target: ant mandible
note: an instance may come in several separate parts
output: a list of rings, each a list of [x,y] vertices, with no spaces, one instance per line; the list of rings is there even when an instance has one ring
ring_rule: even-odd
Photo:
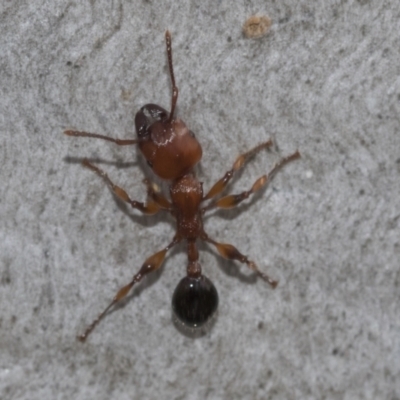
[[[217,208],[228,209],[236,206],[266,185],[274,174],[285,164],[300,157],[298,151],[278,161],[269,173],[258,178],[249,190],[233,195],[218,197],[227,186],[232,177],[244,164],[249,157],[263,149],[269,148],[273,143],[269,140],[238,156],[231,169],[203,195],[202,183],[196,178],[193,169],[202,158],[202,149],[199,142],[181,119],[173,117],[178,97],[173,68],[170,31],[166,31],[165,37],[169,69],[172,86],[172,96],[170,112],[155,104],[147,104],[138,111],[135,117],[137,139],[119,139],[92,133],[68,130],[64,132],[67,136],[97,138],[112,142],[120,146],[137,145],[154,173],[163,180],[169,181],[170,200],[161,193],[155,186],[145,179],[149,199],[146,204],[131,199],[125,190],[113,183],[105,172],[84,158],[83,165],[92,170],[104,179],[110,188],[117,197],[143,213],[151,215],[163,211],[170,213],[176,220],[176,233],[172,241],[164,248],[148,258],[129,283],[118,291],[111,302],[78,339],[83,342],[111,308],[127,296],[133,286],[148,274],[160,268],[168,251],[182,240],[186,241],[188,258],[187,275],[178,284],[173,294],[172,305],[175,315],[187,327],[200,327],[210,320],[218,307],[218,295],[214,284],[202,273],[196,241],[199,239],[215,246],[221,256],[230,260],[236,260],[246,265],[274,288],[278,283],[260,270],[254,262],[240,252],[231,244],[220,243],[209,237],[203,228],[203,216],[207,211]],[[203,202],[211,200],[208,204],[202,207]]]

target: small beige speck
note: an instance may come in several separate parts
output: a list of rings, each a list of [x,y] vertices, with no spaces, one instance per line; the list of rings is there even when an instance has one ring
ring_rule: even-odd
[[[263,15],[254,15],[249,17],[246,21],[243,26],[243,31],[244,35],[248,38],[260,38],[268,33],[272,23],[271,19],[267,16]]]
[[[123,89],[121,91],[121,97],[123,101],[125,101],[129,100],[132,95],[132,94],[131,90],[127,90]]]

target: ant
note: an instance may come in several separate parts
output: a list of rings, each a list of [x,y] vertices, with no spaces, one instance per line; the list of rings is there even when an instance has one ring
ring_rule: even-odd
[[[172,298],[172,308],[177,318],[186,326],[196,328],[206,324],[214,314],[218,305],[218,293],[213,283],[202,273],[196,241],[199,239],[215,246],[221,256],[230,260],[236,260],[246,265],[274,288],[279,284],[259,269],[256,264],[232,245],[218,242],[208,236],[203,227],[203,216],[207,211],[217,208],[228,209],[236,206],[266,185],[275,173],[287,163],[300,157],[298,151],[278,161],[269,173],[258,178],[249,190],[234,195],[220,196],[235,173],[242,167],[248,158],[261,150],[272,146],[272,140],[265,141],[249,151],[238,156],[231,169],[204,195],[202,184],[195,176],[193,169],[202,158],[202,149],[194,134],[181,119],[173,117],[178,97],[178,89],[175,83],[172,58],[171,35],[168,29],[165,34],[169,71],[172,87],[172,95],[170,112],[155,104],[146,104],[136,113],[135,120],[137,139],[120,139],[92,133],[68,130],[63,133],[69,136],[97,138],[112,142],[120,146],[137,145],[153,172],[160,178],[169,182],[170,199],[163,195],[156,186],[145,180],[149,201],[144,203],[131,199],[125,190],[113,183],[106,173],[86,159],[82,161],[83,165],[96,173],[103,178],[116,197],[142,212],[151,215],[161,212],[169,212],[176,220],[176,232],[172,240],[166,247],[147,258],[140,269],[128,284],[119,289],[111,302],[99,316],[89,325],[84,333],[77,337],[83,343],[109,310],[127,296],[133,286],[138,283],[148,274],[160,268],[168,251],[183,240],[186,242],[188,259],[187,274],[177,285]],[[201,207],[205,201],[209,201],[207,205]]]

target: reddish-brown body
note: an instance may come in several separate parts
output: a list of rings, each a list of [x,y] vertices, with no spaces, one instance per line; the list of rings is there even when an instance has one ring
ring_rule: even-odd
[[[202,184],[196,177],[193,169],[202,158],[202,149],[200,144],[182,120],[173,117],[178,95],[178,89],[175,84],[172,61],[171,36],[167,30],[166,41],[169,67],[172,84],[172,99],[170,112],[155,104],[148,104],[142,107],[135,116],[137,139],[120,140],[98,134],[76,131],[64,131],[68,136],[100,138],[121,145],[137,145],[154,173],[161,178],[170,182],[170,200],[159,192],[152,184],[146,180],[149,200],[146,204],[131,199],[124,189],[114,184],[105,172],[84,158],[83,164],[104,178],[111,189],[118,198],[144,213],[153,214],[162,211],[169,212],[176,220],[176,234],[169,245],[148,258],[137,273],[133,277],[130,283],[120,289],[110,304],[78,338],[83,342],[108,311],[112,307],[126,296],[134,284],[138,283],[145,275],[159,268],[164,260],[167,251],[182,240],[186,241],[188,258],[187,275],[178,284],[173,295],[172,303],[175,314],[183,323],[192,327],[197,327],[206,323],[216,311],[218,304],[218,294],[212,282],[202,274],[197,245],[199,239],[214,245],[221,256],[244,263],[275,288],[277,283],[258,269],[257,265],[242,254],[233,245],[216,242],[207,235],[203,227],[203,216],[206,211],[215,208],[233,208],[265,185],[280,167],[301,156],[297,151],[290,156],[282,158],[267,175],[262,176],[256,180],[250,189],[241,193],[216,199],[223,191],[236,171],[242,167],[249,156],[272,145],[272,140],[264,142],[238,157],[229,171],[204,195]],[[209,202],[202,208],[202,202]]]
[[[170,192],[173,209],[172,213],[176,218],[177,234],[183,238],[193,241],[200,237],[203,232],[202,213],[200,206],[203,199],[203,194],[202,185],[192,173],[188,173],[172,183],[170,187]]]
[[[156,121],[152,127],[150,135],[151,140],[147,141],[139,141],[138,145],[142,153],[155,173],[162,179],[169,180],[182,176],[193,168],[200,160],[202,156],[202,150],[200,145],[181,119],[177,119],[166,123]]]

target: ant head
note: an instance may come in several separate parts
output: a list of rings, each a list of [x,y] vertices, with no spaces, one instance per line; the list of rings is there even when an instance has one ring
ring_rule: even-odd
[[[138,145],[148,164],[160,178],[168,180],[174,180],[182,176],[191,170],[200,160],[202,156],[202,148],[192,132],[187,127],[181,119],[172,119],[167,111],[161,107],[155,104],[147,104],[139,110],[135,118],[135,122],[138,139]]]
[[[175,180],[181,177],[190,171],[200,160],[202,156],[202,150],[200,145],[193,133],[187,127],[183,121],[178,118],[174,119],[174,112],[178,97],[178,88],[176,87],[172,60],[171,35],[169,31],[166,31],[165,38],[172,89],[171,109],[169,113],[161,107],[155,104],[148,104],[141,108],[136,115],[135,120],[136,129],[138,137],[138,145],[148,164],[159,177],[166,180]]]
[[[207,323],[214,314],[218,306],[218,293],[213,283],[208,278],[201,274],[199,277],[193,277],[187,276],[182,279],[177,286],[174,292],[172,300],[172,306],[175,314],[180,321],[188,327],[197,328]]]

